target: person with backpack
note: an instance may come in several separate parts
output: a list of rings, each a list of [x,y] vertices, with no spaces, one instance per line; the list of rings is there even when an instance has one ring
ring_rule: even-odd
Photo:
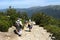
[[[23,25],[21,19],[18,19],[15,24],[16,30],[14,30],[15,34],[16,34],[20,36],[22,35],[22,31]]]
[[[29,21],[28,24],[29,32],[31,32],[32,26],[31,21]]]

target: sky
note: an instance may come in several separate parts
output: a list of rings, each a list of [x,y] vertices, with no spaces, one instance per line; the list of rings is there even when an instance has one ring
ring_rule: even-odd
[[[60,0],[0,0],[0,9],[9,8],[7,7],[11,6],[15,8],[26,8],[38,6],[42,6],[53,5],[60,5]]]

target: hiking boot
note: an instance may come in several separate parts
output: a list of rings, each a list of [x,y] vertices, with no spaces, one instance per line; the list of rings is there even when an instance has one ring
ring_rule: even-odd
[[[14,32],[16,34],[18,34],[15,29]]]
[[[22,35],[17,35],[20,36]]]

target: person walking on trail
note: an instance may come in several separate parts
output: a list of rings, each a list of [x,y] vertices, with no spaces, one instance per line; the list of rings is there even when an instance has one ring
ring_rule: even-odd
[[[20,36],[22,35],[22,31],[23,25],[21,19],[19,19],[16,21],[15,28],[16,26],[16,30],[13,31]]]
[[[31,32],[32,26],[31,21],[29,21],[28,24],[29,32]]]

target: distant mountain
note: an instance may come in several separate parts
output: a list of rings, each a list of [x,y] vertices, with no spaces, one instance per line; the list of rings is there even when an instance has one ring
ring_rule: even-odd
[[[26,13],[30,16],[34,13],[39,12],[43,12],[50,16],[52,16],[56,18],[60,18],[60,5],[50,5],[48,6],[41,7],[39,6],[37,7],[33,7],[25,9],[16,8],[17,11],[24,12],[28,12]],[[4,11],[3,9],[2,11]]]

